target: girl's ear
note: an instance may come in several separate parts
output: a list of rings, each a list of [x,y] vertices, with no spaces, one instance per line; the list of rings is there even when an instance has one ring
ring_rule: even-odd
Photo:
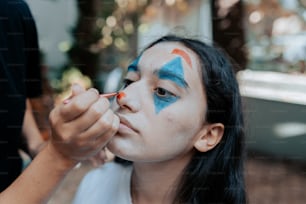
[[[198,135],[194,144],[194,146],[198,151],[202,152],[206,152],[214,148],[221,140],[224,133],[224,125],[221,123],[215,123],[211,124],[207,124],[203,126],[203,127],[198,134]]]

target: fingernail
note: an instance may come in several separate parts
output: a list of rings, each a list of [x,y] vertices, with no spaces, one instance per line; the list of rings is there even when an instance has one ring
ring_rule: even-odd
[[[69,97],[67,100],[66,98],[63,102],[63,104],[68,104],[70,101]]]
[[[93,91],[97,94],[95,95],[99,95],[99,93],[97,89],[91,88],[90,87],[90,91]]]

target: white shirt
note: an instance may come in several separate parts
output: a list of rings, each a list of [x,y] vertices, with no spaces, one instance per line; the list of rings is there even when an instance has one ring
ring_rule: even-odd
[[[132,201],[130,191],[131,176],[132,170],[132,166],[128,166],[126,167],[116,163],[110,162],[98,168],[93,170],[86,174],[81,183],[77,191],[73,204],[132,204]]]

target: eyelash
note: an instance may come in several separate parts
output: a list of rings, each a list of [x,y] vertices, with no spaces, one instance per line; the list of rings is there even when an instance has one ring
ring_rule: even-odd
[[[163,88],[159,87],[158,87],[154,89],[155,94],[159,97],[161,98],[165,98],[176,97],[176,95],[169,91]]]
[[[160,98],[165,98],[165,99],[174,97],[176,98],[177,96],[173,93],[164,88],[160,87],[158,87],[154,89],[154,94]],[[135,81],[129,79],[125,79],[124,78],[123,83],[122,89],[126,88],[127,87]]]
[[[133,81],[129,79],[125,79],[124,78],[123,83],[122,89],[126,88],[128,86],[134,82],[135,81]]]

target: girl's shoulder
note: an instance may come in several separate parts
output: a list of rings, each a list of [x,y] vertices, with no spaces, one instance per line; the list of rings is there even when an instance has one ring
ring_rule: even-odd
[[[75,204],[84,202],[86,199],[86,203],[99,203],[100,201],[104,201],[101,203],[115,203],[114,199],[119,199],[130,200],[130,182],[132,170],[132,166],[125,166],[112,162],[110,162],[88,172],[83,179],[80,185],[76,194],[75,200]]]
[[[132,167],[130,166],[124,166],[120,164],[113,162],[109,162],[97,168],[92,170],[87,173],[82,181],[83,184],[84,182],[86,186],[95,186],[95,188],[98,186],[103,187],[103,185],[114,185],[122,183],[126,177],[130,177],[131,175]]]

